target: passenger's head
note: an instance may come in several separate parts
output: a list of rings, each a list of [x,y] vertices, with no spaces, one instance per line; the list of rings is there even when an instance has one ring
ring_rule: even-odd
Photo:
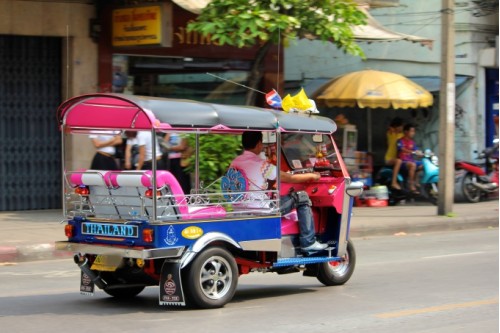
[[[409,123],[404,126],[403,131],[404,135],[411,138],[415,135],[416,130],[416,126],[413,124]]]
[[[255,148],[259,144],[257,143],[262,142],[263,138],[262,132],[258,131],[247,131],[242,134],[242,144],[244,149],[247,150],[251,150]]]

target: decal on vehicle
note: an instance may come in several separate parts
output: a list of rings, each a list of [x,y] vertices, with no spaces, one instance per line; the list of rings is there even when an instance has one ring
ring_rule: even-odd
[[[86,274],[82,271],[81,274],[80,293],[83,295],[93,295],[94,293],[94,284],[91,278]]]
[[[176,235],[174,227],[171,225],[170,225],[167,231],[167,236],[164,240],[165,243],[170,246],[176,244],[178,240],[178,238]]]
[[[176,284],[172,277],[172,274],[168,274],[167,279],[164,284],[164,288],[165,292],[167,295],[172,296],[176,291]],[[178,299],[177,300],[178,302]]]
[[[182,230],[181,234],[184,238],[189,239],[196,239],[202,236],[204,233],[202,229],[196,226],[190,226]]]
[[[107,236],[118,237],[129,237],[138,238],[138,228],[136,225],[116,224],[106,224],[85,222],[82,225],[82,234],[91,235]]]

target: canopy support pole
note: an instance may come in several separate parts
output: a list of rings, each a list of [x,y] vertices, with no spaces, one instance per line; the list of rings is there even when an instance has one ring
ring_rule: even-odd
[[[371,110],[368,106],[367,111],[367,131],[368,141],[368,145],[367,149],[368,153],[371,153],[372,151],[372,117]]]

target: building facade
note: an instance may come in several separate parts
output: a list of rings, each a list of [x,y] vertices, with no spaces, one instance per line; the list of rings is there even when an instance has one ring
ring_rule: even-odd
[[[2,0],[0,6],[0,86],[0,210],[17,210],[57,208],[61,206],[61,180],[60,159],[61,154],[60,133],[57,126],[55,110],[62,100],[77,94],[95,91],[97,87],[97,45],[89,35],[89,20],[95,16],[95,7],[92,1],[75,0],[45,1],[28,1]],[[91,147],[74,147],[75,156],[91,149]]]
[[[339,75],[365,69],[372,69],[397,73],[412,79],[432,92],[435,98],[434,106],[430,109],[422,110],[373,110],[373,151],[376,164],[382,164],[386,146],[385,131],[391,119],[396,116],[418,125],[416,140],[422,148],[429,148],[438,153],[439,105],[439,96],[442,40],[441,35],[441,1],[437,0],[425,1],[395,0],[393,6],[371,9],[370,14],[386,27],[405,34],[423,36],[434,40],[431,46],[407,41],[360,43],[366,55],[366,60],[345,55],[330,45],[314,41],[300,40],[285,51],[285,84],[289,87],[300,85],[312,87],[307,92],[312,93],[318,84]],[[455,43],[456,102],[455,159],[475,160],[475,151],[490,145],[494,136],[498,136],[498,126],[494,120],[498,115],[498,1],[456,1],[454,17]],[[358,127],[358,150],[366,150],[366,113],[361,110],[325,109],[324,114],[334,117],[341,113]]]
[[[185,25],[197,15],[187,9],[188,0],[130,1],[126,0],[2,0],[0,6],[0,91],[0,210],[49,209],[61,206],[60,135],[54,112],[63,100],[76,95],[98,91],[174,97],[230,104],[243,104],[245,88],[235,83],[245,84],[256,49],[240,49],[215,45],[208,39],[187,31]],[[377,110],[373,126],[375,155],[382,156],[385,149],[385,129],[391,118],[397,115],[419,124],[419,141],[423,147],[437,150],[438,113],[440,56],[440,1],[373,0],[371,14],[385,26],[395,31],[434,39],[433,48],[406,41],[361,44],[367,56],[365,61],[344,54],[331,45],[302,39],[284,50],[284,62],[279,48],[272,49],[266,59],[264,77],[260,85],[261,91],[269,91],[284,79],[290,93],[299,86],[314,87],[313,83],[353,71],[368,68],[390,71],[421,80],[435,95],[436,101],[433,109],[407,111]],[[492,3],[496,1],[457,1],[455,20],[457,92],[456,135],[456,158],[472,159],[474,150],[483,148],[497,132],[493,119],[498,110],[498,8],[478,7],[478,3]],[[72,162],[71,169],[88,168],[94,151],[89,138],[82,137],[71,141],[66,154]],[[358,149],[363,150],[366,140],[365,113],[354,110],[325,110],[324,114],[333,117],[342,112],[358,129]],[[133,34],[143,29],[153,29],[147,34]],[[139,21],[133,24],[126,23],[131,16]]]

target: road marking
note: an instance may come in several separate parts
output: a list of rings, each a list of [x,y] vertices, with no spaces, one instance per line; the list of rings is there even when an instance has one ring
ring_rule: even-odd
[[[424,257],[421,259],[434,259],[443,258],[460,256],[475,255],[485,253],[480,251],[481,252],[476,252],[460,253],[444,255],[432,256]]]
[[[412,309],[392,312],[382,313],[374,315],[376,317],[385,319],[401,317],[414,315],[435,312],[451,310],[474,307],[485,305],[498,304],[499,301],[498,298],[489,299],[462,303],[449,304],[418,309]]]

